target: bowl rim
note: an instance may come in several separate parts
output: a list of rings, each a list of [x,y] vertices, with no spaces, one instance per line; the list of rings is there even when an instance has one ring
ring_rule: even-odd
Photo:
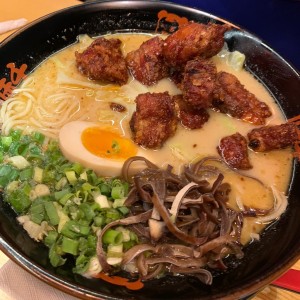
[[[195,14],[199,14],[218,21],[232,25],[235,28],[248,34],[282,60],[300,79],[300,74],[290,63],[274,50],[266,43],[256,35],[245,29],[225,19],[199,9],[167,1],[135,0],[131,0],[127,1],[123,0],[105,0],[97,1],[86,2],[61,9],[41,17],[31,22],[13,33],[0,42],[0,49],[12,40],[21,35],[30,28],[37,26],[42,22],[47,21],[59,15],[62,15],[66,12],[80,13],[83,9],[90,8],[99,8],[99,12],[104,6],[106,10],[122,9],[126,9],[130,4],[134,4],[136,9],[147,6],[154,7],[183,9],[185,13],[189,12]],[[70,282],[67,282],[54,275],[50,274],[47,270],[35,263],[34,264],[19,251],[17,250],[2,237],[0,231],[0,250],[21,267],[28,272],[55,288],[74,296],[84,299],[99,299],[100,294],[86,287],[83,288]],[[285,273],[291,266],[297,262],[300,257],[300,248],[297,255],[291,258],[286,258],[284,262],[277,266],[272,274],[268,274],[262,278],[259,282],[245,284],[242,290],[240,289],[229,295],[221,295],[220,299],[217,294],[210,299],[218,299],[231,300],[251,295],[264,287]],[[119,299],[112,296],[104,295],[105,299]],[[295,170],[295,163],[292,169]]]

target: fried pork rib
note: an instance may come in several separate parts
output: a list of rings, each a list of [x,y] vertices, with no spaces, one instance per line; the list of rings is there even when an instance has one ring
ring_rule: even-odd
[[[226,72],[219,72],[217,78],[216,88],[214,91],[213,107],[219,111],[227,114],[235,118],[252,123],[256,125],[265,125],[265,119],[271,116],[272,114],[269,108],[265,103],[258,100],[255,95],[251,93],[246,89],[244,87],[235,76]]]
[[[145,85],[150,86],[156,83],[163,78],[168,76],[169,72],[169,69],[165,63],[162,53],[163,41],[160,37],[155,37],[143,43],[140,48],[127,54],[126,59],[126,63],[128,68],[131,72],[133,76],[140,82]]]
[[[217,75],[217,69],[214,63],[209,60],[200,58],[196,58],[196,59],[188,61],[185,67],[183,74],[183,78],[181,83],[181,87],[183,95],[183,99],[191,108],[196,109],[205,109],[211,107],[213,98]]]
[[[175,68],[179,68],[190,60],[191,60],[198,56],[206,58],[209,58],[215,55],[220,51],[224,44],[224,33],[231,28],[228,24],[223,25],[208,23],[210,24],[201,24],[191,22],[181,27],[174,33],[167,37],[163,46],[163,55],[167,64],[171,67]]]
[[[198,129],[202,128],[204,124],[208,121],[210,116],[206,109],[198,108],[200,109],[194,108],[192,108],[183,101],[182,95],[177,95],[173,97],[175,101],[175,105],[177,112],[177,114],[178,118],[183,126],[189,129]]]
[[[236,169],[240,169],[245,170],[252,168],[248,156],[247,142],[246,138],[239,133],[235,133],[235,134],[225,137],[221,139],[217,150],[220,155],[228,165]]]
[[[130,122],[130,126],[133,134],[133,138],[136,143],[146,148],[159,149],[165,141],[175,133],[177,126],[177,121],[174,102],[171,96],[166,92],[163,93],[147,93],[138,95],[136,99],[136,110],[134,113]]]
[[[126,84],[129,77],[127,68],[126,63],[121,50],[121,41],[118,39],[107,39],[100,37],[95,40],[90,46],[81,53],[75,52],[76,62],[78,70],[83,74],[91,79],[95,80],[99,80],[104,82],[115,83],[121,85]]]
[[[248,144],[250,148],[257,152],[262,152],[269,151],[277,149],[283,149],[293,145],[297,141],[298,137],[297,130],[297,125],[290,123],[284,124],[271,126],[267,126],[253,129],[252,131],[248,133],[249,144]]]

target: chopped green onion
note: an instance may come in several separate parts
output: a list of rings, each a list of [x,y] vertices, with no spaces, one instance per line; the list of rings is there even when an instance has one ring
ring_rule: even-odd
[[[9,183],[6,187],[6,191],[9,193],[10,193],[18,189],[19,187],[19,183],[20,185],[19,181],[13,181]]]
[[[22,213],[28,209],[32,203],[30,199],[28,194],[26,192],[26,187],[24,187],[14,191],[7,195],[6,196],[6,201],[11,204],[15,211],[20,214],[21,213]]]
[[[71,189],[68,187],[59,191],[55,192],[54,193],[55,200],[59,200],[65,196],[66,194],[70,194]]]
[[[112,188],[111,195],[113,199],[117,199],[124,198],[125,191],[123,186],[116,186]]]
[[[106,196],[102,195],[97,195],[94,199],[95,202],[99,204],[100,208],[110,208],[111,206],[111,205],[108,200]]]
[[[72,272],[76,273],[81,274],[85,272],[88,268],[90,258],[84,254],[80,254],[77,258],[76,261],[76,265]]]
[[[92,209],[91,205],[90,205],[86,203],[82,203],[79,207],[79,210],[81,210],[83,214],[85,219],[89,221],[90,221],[94,218],[95,214],[93,209]]]
[[[63,265],[65,263],[66,259],[64,259],[57,253],[57,249],[56,244],[53,244],[50,249],[49,252],[49,256],[50,262],[52,266],[57,267]]]
[[[94,225],[98,227],[102,227],[105,223],[105,219],[104,216],[100,215],[99,215],[95,217],[94,220]]]
[[[25,156],[28,152],[29,148],[29,144],[20,144],[20,145],[16,143],[13,143],[10,148],[9,150],[10,154],[14,155],[18,155]],[[13,150],[12,148],[13,144],[17,145],[16,146],[16,148],[15,146]]]
[[[63,252],[68,253],[73,255],[77,255],[78,254],[78,250],[79,242],[76,240],[71,239],[67,237],[63,237],[62,242],[62,248]]]
[[[0,166],[0,177],[7,176],[9,175],[13,168],[12,166],[8,165],[4,165]]]
[[[42,133],[38,132],[33,132],[32,135],[32,139],[39,144],[43,144],[43,143],[45,139],[45,137]]]
[[[61,231],[62,234],[70,238],[74,238],[82,236],[87,236],[90,232],[90,227],[86,225],[79,224],[78,222],[71,220],[65,223]]]
[[[3,147],[3,148],[6,152],[9,148],[13,140],[14,139],[10,136],[5,136],[1,137],[1,143]]]
[[[106,216],[107,218],[111,220],[110,221],[116,220],[120,219],[120,212],[119,214],[118,210],[112,208],[108,210],[107,209]]]
[[[34,181],[38,183],[42,183],[43,179],[43,169],[37,166],[35,168],[34,166],[33,177]]]
[[[112,208],[117,208],[123,206],[124,206],[124,205],[126,198],[119,198],[115,199],[112,206],[114,207]]]
[[[118,227],[114,230],[121,232],[122,234],[123,239],[121,240],[124,242],[126,242],[130,241],[130,232],[129,230],[124,228],[125,227],[118,226],[120,227]]]
[[[130,211],[124,205],[129,186],[120,179],[109,179],[97,176],[95,172],[89,169],[84,169],[81,164],[69,162],[62,154],[56,141],[50,140],[45,143],[45,136],[37,131],[29,135],[22,135],[22,130],[13,130],[8,137],[0,137],[0,185],[4,190],[4,200],[11,205],[16,212],[21,215],[18,219],[25,229],[29,226],[34,227],[36,240],[42,240],[49,249],[49,255],[50,263],[55,267],[63,265],[66,261],[65,254],[73,255],[76,265],[73,272],[91,274],[101,268],[96,256],[97,232],[107,224],[122,217]],[[104,236],[105,243],[108,250],[107,257],[110,264],[118,264],[123,254],[122,249],[128,246],[129,241],[133,246],[136,242],[128,239],[130,231],[108,230]],[[118,151],[118,143],[112,143],[113,151]]]
[[[50,222],[50,224],[54,226],[59,224],[59,217],[56,209],[53,203],[51,202],[45,202],[44,204],[46,212]]]
[[[89,249],[93,249],[96,250],[97,242],[98,239],[96,235],[89,235],[87,239],[87,244],[89,248]]]
[[[18,179],[19,175],[19,173],[13,166],[9,165],[4,165],[0,166],[0,186],[3,187],[7,186],[8,183],[17,179]]]
[[[111,192],[111,189],[109,185],[105,183],[104,183],[100,185],[100,190],[101,194],[106,196],[110,196]]]
[[[52,231],[49,231],[47,236],[44,239],[44,243],[47,245],[45,246],[51,247],[56,241],[58,237],[58,233],[54,230],[50,230]]]
[[[137,244],[135,241],[129,240],[131,241],[124,242],[123,245],[124,250],[126,251],[133,247],[133,246]]]
[[[65,174],[70,184],[75,184],[77,181],[77,179],[75,171],[66,171]]]
[[[88,180],[87,172],[85,171],[80,174],[80,179],[85,181],[89,181]]]
[[[43,176],[43,182],[49,184],[50,184],[56,181],[55,179],[56,173],[56,172],[55,168],[50,165],[48,166],[44,169]]]
[[[115,245],[119,244],[123,241],[123,237],[122,232],[112,229],[108,229],[104,234],[102,238],[103,243],[107,244],[111,244]]]
[[[76,174],[80,175],[83,171],[83,167],[82,165],[78,163],[74,163],[71,168],[71,170],[75,171]]]
[[[33,176],[33,170],[32,168],[28,168],[23,170],[22,170],[19,175],[19,177],[21,181],[30,180]]]
[[[35,222],[33,223],[41,224],[41,223],[45,218],[45,210],[44,201],[42,200],[37,200],[33,202],[29,210],[29,213],[31,221]]]
[[[57,229],[58,233],[61,233],[61,231],[64,226],[70,219],[64,212],[61,206],[62,205],[60,205],[56,202],[53,203],[57,211],[59,218],[59,223]]]
[[[129,212],[130,211],[129,208],[128,208],[125,206],[121,206],[117,208],[123,215],[127,215]]]
[[[121,263],[123,254],[123,244],[118,244],[120,245],[108,245],[107,254],[107,263],[111,265],[116,265]]]
[[[63,178],[60,178],[58,182],[55,184],[55,188],[56,190],[60,190],[66,186],[68,182],[67,178],[65,177],[61,177]]]
[[[19,155],[15,156],[13,156],[9,158],[8,157],[8,162],[12,164],[15,167],[19,169],[23,169],[30,166],[30,164],[23,156]]]
[[[78,249],[80,252],[87,251],[88,249],[88,242],[86,238],[82,237],[81,236],[78,240]]]
[[[42,153],[40,148],[37,146],[33,146],[29,149],[29,153],[28,156],[32,158],[35,157],[40,157]]]
[[[14,129],[16,130],[11,130],[9,134],[10,138],[11,136],[14,141],[19,141],[21,137],[22,133],[23,132],[19,129]]]
[[[63,205],[66,205],[67,201],[73,197],[74,196],[73,193],[66,193],[68,194],[64,194],[59,200],[58,198],[59,202]]]

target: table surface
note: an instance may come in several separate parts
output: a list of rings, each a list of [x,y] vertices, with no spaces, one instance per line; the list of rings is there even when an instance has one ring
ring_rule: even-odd
[[[175,0],[174,2],[198,8],[221,17],[239,25],[244,28],[254,32],[263,39],[300,71],[300,25],[296,25],[297,17],[300,17],[300,2],[285,0],[250,0],[252,1],[244,0],[202,0]],[[71,0],[11,0],[7,1],[1,0],[1,10],[0,21],[4,21],[12,19],[25,18],[29,21],[32,21],[51,12],[70,6],[81,4],[81,1]],[[300,300],[300,294],[295,293],[269,285],[253,298],[253,300]],[[9,261],[8,257],[0,251],[0,270]],[[0,296],[1,300],[21,300],[11,298],[0,290]],[[5,38],[13,32],[0,35],[0,42]],[[292,267],[300,271],[300,260]],[[257,14],[266,16],[266,18],[259,18]],[[255,14],[255,22],[251,21],[253,18]],[[67,294],[62,299],[68,299]],[[255,3],[259,5],[256,8]],[[243,9],[247,6],[247,10]]]

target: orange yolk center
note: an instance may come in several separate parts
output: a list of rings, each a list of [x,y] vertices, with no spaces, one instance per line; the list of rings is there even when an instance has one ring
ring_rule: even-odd
[[[88,151],[97,156],[102,158],[117,159],[124,160],[137,154],[137,148],[133,142],[129,139],[121,137],[119,134],[104,130],[100,128],[96,127],[86,128],[82,133],[81,138],[83,145]]]

